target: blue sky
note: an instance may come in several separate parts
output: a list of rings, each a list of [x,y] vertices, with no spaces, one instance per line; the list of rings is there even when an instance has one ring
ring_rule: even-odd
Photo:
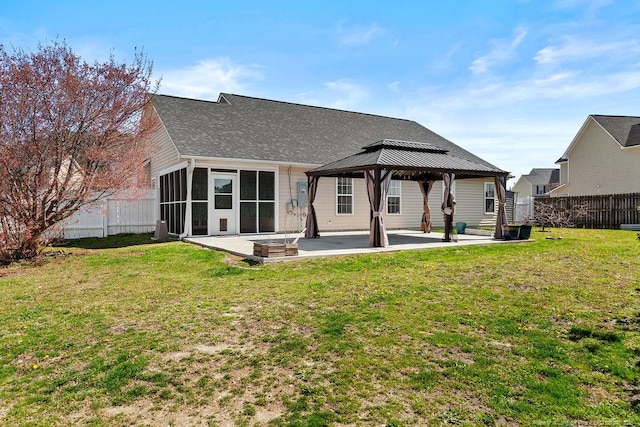
[[[112,51],[120,62],[132,59],[135,48],[142,49],[154,63],[154,74],[162,79],[160,93],[214,100],[223,92],[351,110],[414,120],[518,177],[534,167],[553,167],[589,114],[640,115],[640,0],[564,0],[348,1],[241,1],[131,1],[111,0],[107,2],[0,0],[0,45],[32,49],[40,42],[61,38],[88,60],[105,60]]]

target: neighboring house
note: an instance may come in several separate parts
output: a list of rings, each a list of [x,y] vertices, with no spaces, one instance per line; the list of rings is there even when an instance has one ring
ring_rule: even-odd
[[[215,102],[160,95],[155,95],[152,113],[158,115],[161,125],[153,138],[155,145],[150,161],[152,183],[157,192],[158,218],[167,221],[169,233],[182,236],[285,232],[299,232],[305,227],[307,180],[306,171],[353,154],[366,145],[385,139],[425,142],[448,151],[449,155],[494,168],[487,162],[413,121],[222,93]],[[320,231],[355,230],[369,230],[369,205],[364,179],[340,177],[320,179],[314,204]],[[453,188],[457,200],[455,220],[474,226],[481,224],[494,225],[497,205],[494,178],[486,177],[454,181]],[[387,197],[384,218],[387,228],[406,228],[419,229],[423,212],[422,197],[419,185],[410,181],[392,181]],[[438,180],[433,187],[429,200],[434,227],[442,227],[444,222],[440,213],[442,182]]]
[[[550,191],[550,196],[560,196],[567,195],[571,196],[632,193],[640,192],[640,117],[622,116],[590,115],[585,122],[563,155],[556,163],[560,165],[560,186]]]
[[[516,193],[518,198],[524,198],[534,196],[546,195],[550,191],[559,185],[559,181],[560,169],[546,168],[533,168],[528,175],[522,175],[516,182],[511,190]]]

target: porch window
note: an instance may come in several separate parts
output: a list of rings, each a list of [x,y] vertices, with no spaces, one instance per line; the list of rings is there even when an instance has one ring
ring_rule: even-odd
[[[167,226],[169,234],[181,234],[184,230],[184,223],[186,210],[187,190],[187,169],[183,168],[161,176],[160,179],[160,219],[167,222]]]
[[[396,215],[401,215],[401,181],[397,180],[391,180],[389,188],[387,194],[387,214]]]
[[[485,214],[491,214],[495,213],[495,204],[496,206],[495,199],[496,195],[495,188],[495,184],[490,182],[484,182],[484,210]]]
[[[275,172],[269,171],[256,171],[240,170],[240,233],[254,233],[275,232]]]
[[[349,215],[353,214],[353,179],[346,177],[337,177],[337,189],[336,193],[337,197],[337,215]]]

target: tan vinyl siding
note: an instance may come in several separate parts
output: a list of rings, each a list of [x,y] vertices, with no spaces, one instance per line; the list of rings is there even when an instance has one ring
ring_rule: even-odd
[[[560,185],[562,185],[568,182],[568,162],[564,162],[560,163]]]
[[[385,224],[388,229],[419,229],[422,217],[422,194],[417,183],[413,181],[401,181],[401,215],[390,215],[386,214],[386,207],[383,213]],[[441,200],[439,193],[438,194],[438,200]]]
[[[159,129],[154,134],[153,139],[152,153],[150,157],[150,172],[152,178],[157,178],[160,172],[173,166],[181,162],[179,154],[168,133],[163,125],[160,125]]]
[[[513,187],[512,191],[517,193],[517,198],[523,198],[528,197],[532,195],[532,186],[530,182],[525,178],[521,176]]]
[[[318,189],[314,206],[317,214],[318,226],[321,231],[356,230],[361,230],[368,229],[369,225],[369,206],[364,179],[353,179],[353,213],[348,215],[338,215],[337,210],[336,187],[336,178],[326,177],[321,177],[318,183]]]
[[[630,193],[640,191],[640,175],[637,170],[640,163],[640,147],[623,148],[617,142],[595,122],[591,120],[580,139],[569,152],[568,186],[562,192],[571,195],[584,195]]]
[[[364,179],[354,179],[354,213],[350,215],[337,215],[336,210],[336,178],[322,177],[319,181],[315,207],[320,231],[365,230],[369,229],[369,204]],[[484,214],[484,181],[493,182],[493,180],[477,179],[455,181],[455,191],[457,204],[454,222],[460,221],[465,222],[470,226],[477,226],[483,223],[491,222],[495,223],[495,214]],[[401,185],[402,191],[401,198],[401,215],[393,215],[383,214],[386,227],[390,229],[419,229],[422,216],[422,196],[418,184],[412,181],[403,181]],[[288,175],[287,168],[281,167],[280,172],[280,220],[281,230],[285,230],[285,220],[288,226],[295,224],[295,220],[291,214],[286,215],[286,204],[289,198]],[[441,211],[442,197],[442,181],[436,181],[430,194],[429,203],[432,215],[432,227],[437,228],[444,228],[444,223]],[[305,177],[304,170],[293,168],[291,175],[295,192],[295,182]]]
[[[298,182],[302,182],[307,183],[307,178],[305,171],[312,168],[306,168],[290,166],[279,166],[279,173],[278,191],[279,197],[278,209],[279,215],[279,230],[282,232],[297,233],[305,228],[306,220],[306,204],[290,210],[287,209],[287,204],[291,202],[291,199],[298,199],[297,188]]]
[[[465,222],[471,227],[475,227],[481,225],[486,225],[495,224],[496,217],[496,213],[486,214],[484,212],[485,201],[484,196],[484,183],[489,182],[493,183],[494,179],[467,179],[456,181],[455,193],[456,197],[456,206],[454,222]],[[494,204],[497,208],[497,199]]]

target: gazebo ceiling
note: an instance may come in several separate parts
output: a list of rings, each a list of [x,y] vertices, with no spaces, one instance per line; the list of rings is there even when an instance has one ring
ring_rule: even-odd
[[[307,172],[307,176],[345,176],[362,177],[365,170],[393,170],[393,179],[415,180],[440,179],[443,173],[455,173],[457,179],[484,177],[506,176],[510,173],[499,169],[451,155],[448,151],[428,143],[411,141],[403,141],[386,139],[364,146],[361,152],[316,168]]]

